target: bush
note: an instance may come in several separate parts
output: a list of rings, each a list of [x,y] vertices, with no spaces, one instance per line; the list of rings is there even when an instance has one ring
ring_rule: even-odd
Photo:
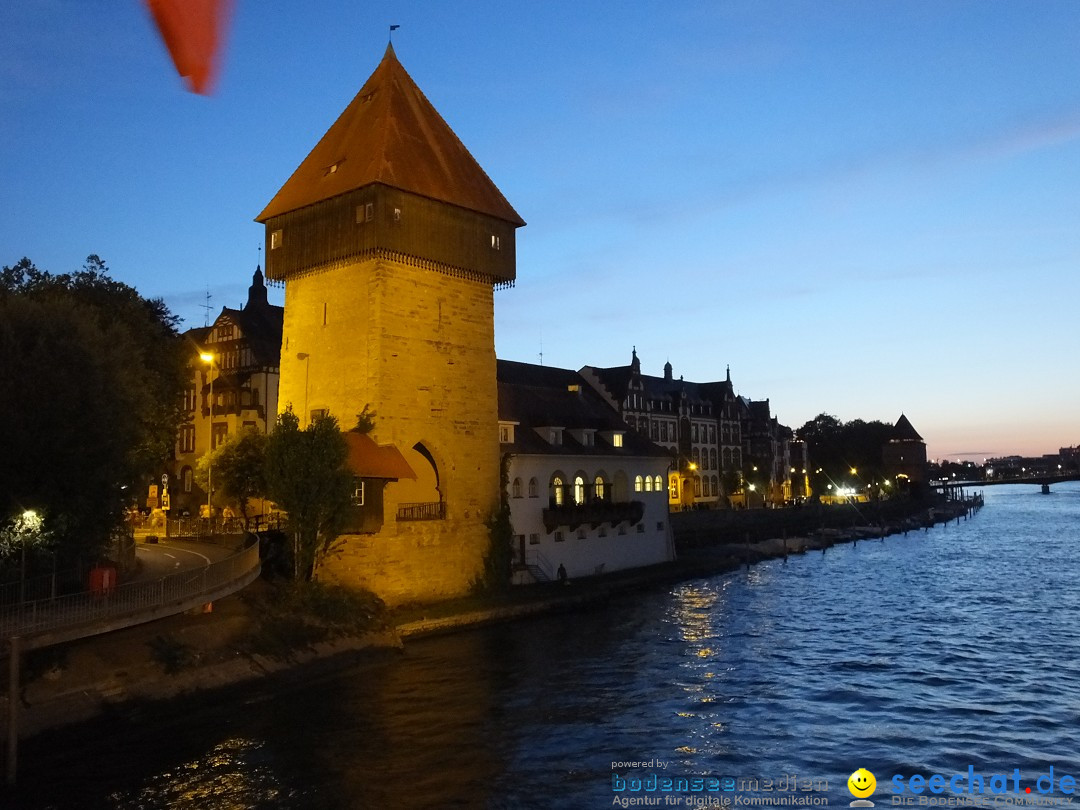
[[[250,652],[290,661],[295,652],[336,636],[361,633],[384,628],[386,609],[382,600],[368,591],[337,585],[301,581],[276,584],[252,599],[254,611],[259,617],[258,624],[249,637],[248,644]]]

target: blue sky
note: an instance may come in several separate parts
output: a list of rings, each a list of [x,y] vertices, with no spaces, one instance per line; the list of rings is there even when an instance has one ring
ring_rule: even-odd
[[[398,58],[527,222],[518,239],[518,284],[495,295],[498,356],[567,367],[626,364],[635,345],[647,373],[660,374],[665,360],[690,381],[722,378],[729,364],[739,393],[771,400],[775,416],[795,428],[824,410],[841,418],[894,420],[905,411],[937,457],[1046,453],[1080,442],[1080,340],[1075,315],[1080,284],[1080,1],[947,2],[592,2],[298,2],[237,0],[217,90],[210,98],[186,93],[138,0],[20,0],[0,8],[0,265],[26,256],[55,273],[76,268],[90,252],[103,256],[117,277],[166,302],[191,325],[202,325],[207,287],[213,310],[242,304],[263,236],[255,217],[361,86],[382,56],[391,22]]]

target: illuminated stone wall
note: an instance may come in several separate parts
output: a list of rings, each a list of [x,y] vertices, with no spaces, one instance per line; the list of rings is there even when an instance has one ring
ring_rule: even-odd
[[[374,440],[395,445],[418,474],[418,480],[390,483],[385,490],[385,524],[377,535],[347,536],[319,574],[323,579],[367,587],[391,604],[439,599],[464,594],[481,572],[489,535],[483,522],[497,503],[499,487],[496,385],[492,285],[452,276],[400,262],[375,259],[292,278],[287,281],[279,403],[282,409],[291,404],[305,425],[312,410],[325,409],[338,418],[341,429],[349,429],[366,403],[376,412]],[[429,504],[445,501],[445,518],[432,520],[397,520],[401,504]]]

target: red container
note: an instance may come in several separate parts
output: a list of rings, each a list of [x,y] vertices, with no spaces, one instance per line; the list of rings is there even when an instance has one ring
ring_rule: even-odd
[[[117,586],[117,570],[116,566],[109,564],[102,564],[93,567],[90,571],[89,578],[89,585],[91,593],[100,596],[109,595]]]

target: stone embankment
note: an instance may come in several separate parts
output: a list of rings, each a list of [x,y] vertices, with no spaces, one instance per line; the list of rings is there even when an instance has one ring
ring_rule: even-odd
[[[867,505],[846,512],[822,513],[819,509],[800,516],[792,510],[775,510],[772,515],[782,515],[780,522],[763,530],[761,525],[732,522],[730,513],[711,523],[709,513],[692,513],[688,518],[676,517],[676,542],[680,566],[699,573],[728,570],[735,566],[812,551],[824,550],[839,543],[855,542],[917,531],[927,532],[933,525],[965,520],[983,507],[982,495],[961,500],[943,500],[921,509],[898,510],[887,505],[876,509]],[[820,523],[819,527],[796,534],[789,532],[788,527],[801,523],[804,530],[808,524]]]

